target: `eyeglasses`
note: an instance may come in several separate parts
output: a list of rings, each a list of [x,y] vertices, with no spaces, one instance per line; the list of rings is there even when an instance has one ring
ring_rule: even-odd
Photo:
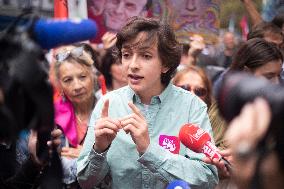
[[[207,94],[207,90],[205,88],[201,87],[195,87],[193,88],[192,86],[188,85],[181,85],[177,87],[180,87],[188,91],[192,92],[199,97],[203,97]]]
[[[69,57],[71,56],[75,58],[78,58],[83,55],[84,48],[82,47],[77,47],[71,50],[65,51],[57,54],[55,57],[57,61],[61,62],[65,60]]]

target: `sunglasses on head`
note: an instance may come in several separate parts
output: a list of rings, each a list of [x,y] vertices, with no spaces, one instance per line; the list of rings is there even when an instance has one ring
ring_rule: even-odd
[[[196,95],[200,97],[204,97],[207,93],[207,90],[205,88],[201,87],[195,87],[193,88],[192,86],[188,85],[180,85],[177,87],[180,87],[188,91],[192,92]]]
[[[71,50],[65,51],[57,54],[55,57],[57,61],[61,62],[65,60],[69,57],[72,56],[74,58],[78,58],[83,55],[84,48],[82,47],[77,47]]]

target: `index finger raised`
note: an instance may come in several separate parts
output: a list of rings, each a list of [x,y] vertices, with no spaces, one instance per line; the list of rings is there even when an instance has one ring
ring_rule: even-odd
[[[108,117],[109,103],[109,99],[106,99],[103,106],[102,110],[101,117],[102,118]]]
[[[135,114],[136,114],[140,117],[144,119],[144,117],[139,109],[131,102],[128,103],[129,106]]]

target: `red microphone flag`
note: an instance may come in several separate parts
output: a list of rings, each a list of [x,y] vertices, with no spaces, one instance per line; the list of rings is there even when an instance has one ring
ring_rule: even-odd
[[[208,157],[211,159],[217,158],[219,160],[223,157],[216,151],[218,151],[217,147],[213,144],[211,142],[211,138],[209,134],[205,131],[196,125],[194,124],[185,124],[180,130],[179,134],[179,138],[182,143],[188,148],[195,152],[199,153],[203,153]]]

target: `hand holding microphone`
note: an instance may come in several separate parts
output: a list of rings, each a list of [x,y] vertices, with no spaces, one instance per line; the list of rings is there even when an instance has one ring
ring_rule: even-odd
[[[218,148],[211,142],[211,138],[209,134],[205,131],[194,124],[185,124],[180,130],[179,134],[179,138],[182,143],[187,147],[193,151],[199,153],[204,153],[211,161],[212,162],[207,161],[207,162],[212,163],[220,168],[221,169],[225,168],[226,166],[227,171],[230,171],[231,167],[231,165],[229,161],[222,157],[222,156],[219,152]],[[217,165],[215,163],[218,163]],[[219,167],[218,164],[220,165]],[[223,168],[222,167],[223,164]]]
[[[223,162],[225,161],[220,161],[217,159],[216,158],[214,159],[213,160],[207,157],[204,157],[202,160],[206,163],[215,165],[218,169],[218,173],[219,179],[223,179],[230,178],[231,176],[231,167],[229,167],[227,168],[228,165]],[[232,152],[230,148],[227,149],[219,151],[220,155],[230,162],[230,164],[234,164],[233,161]]]

